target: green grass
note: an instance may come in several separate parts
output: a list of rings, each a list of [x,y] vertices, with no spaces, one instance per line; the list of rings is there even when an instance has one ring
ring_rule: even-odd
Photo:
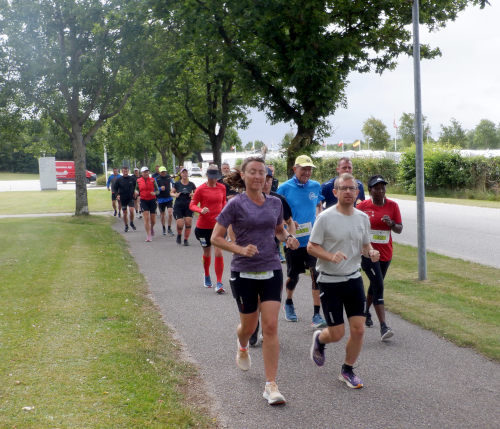
[[[69,190],[60,190],[58,191],[37,191],[5,192],[1,193],[2,203],[0,207],[0,215],[19,214],[67,213],[75,213],[75,191]],[[98,212],[107,211],[112,209],[111,200],[111,193],[104,189],[96,189],[87,191],[90,212]]]
[[[113,218],[91,217],[40,218],[31,220],[7,219],[0,220],[0,241],[9,244],[0,250],[0,264],[2,275],[0,279],[0,347],[2,358],[0,362],[0,428],[166,428],[211,427],[214,423],[205,412],[186,406],[183,393],[190,378],[196,383],[196,369],[179,358],[179,347],[171,337],[156,308],[147,297],[147,286],[122,238],[110,228]],[[33,407],[32,411],[22,411],[26,406]]]
[[[40,179],[39,174],[16,173],[3,172],[0,172],[0,181],[6,181],[27,180],[38,180]]]
[[[426,196],[425,199],[426,202],[433,202],[458,205],[473,206],[489,208],[500,208],[500,202],[494,201],[479,200],[467,199],[447,198],[443,198],[431,197]],[[397,198],[396,199],[416,201],[416,196],[400,194],[392,194],[388,193],[387,197],[391,199]]]
[[[428,280],[420,282],[418,278],[417,249],[410,246],[395,244],[393,260],[386,277],[385,286],[385,297],[386,309],[400,315],[405,319],[428,329],[460,346],[473,348],[487,357],[500,362],[500,270],[469,262],[432,253],[427,253],[427,264]],[[369,285],[365,277],[365,285]]]

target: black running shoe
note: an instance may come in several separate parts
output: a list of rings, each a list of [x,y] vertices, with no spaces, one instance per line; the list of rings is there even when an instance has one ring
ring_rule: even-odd
[[[121,212],[118,212],[118,217],[121,218]]]
[[[256,329],[250,338],[249,341],[250,346],[254,346],[257,344],[258,340],[259,324],[260,326],[259,321],[256,328]]]
[[[118,215],[117,214],[117,210],[114,211],[114,216]]]
[[[176,242],[177,244],[181,244],[181,235],[177,235]]]
[[[172,230],[170,229],[168,229],[167,232],[169,235],[174,236],[174,234]]]
[[[189,246],[189,244],[187,239],[185,239],[184,242],[184,246]]]
[[[136,230],[136,227],[135,226],[131,221],[130,226],[133,230]]]
[[[366,312],[366,317],[365,326],[368,327],[372,327],[373,325],[373,321],[371,317],[371,313],[369,312],[370,311]]]
[[[381,340],[384,341],[394,336],[394,334],[390,327],[389,327],[385,324],[384,323],[381,327]]]
[[[124,231],[126,234],[129,230],[129,226],[127,225],[126,225]]]
[[[162,235],[166,235],[166,230],[167,229],[163,228],[162,233]]]

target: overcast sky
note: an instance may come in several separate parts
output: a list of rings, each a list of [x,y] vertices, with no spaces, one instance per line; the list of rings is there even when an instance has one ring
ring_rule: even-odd
[[[449,125],[451,117],[457,119],[465,129],[474,129],[481,119],[490,119],[498,125],[500,120],[500,3],[494,0],[483,11],[477,7],[470,7],[460,14],[455,22],[449,23],[447,27],[436,33],[428,33],[424,27],[420,26],[420,40],[422,44],[429,44],[433,47],[440,47],[443,55],[433,60],[425,60],[421,62],[422,95],[422,110],[431,128],[431,134],[435,139],[439,136],[440,124]],[[364,121],[372,116],[383,121],[386,125],[390,134],[394,138],[393,118],[395,113],[396,123],[403,112],[414,113],[413,58],[400,57],[398,66],[395,71],[385,73],[381,76],[374,73],[364,74],[352,73],[349,78],[350,82],[346,92],[348,108],[339,110],[329,119],[336,133],[326,140],[329,145],[342,140],[349,142],[364,138],[361,132]],[[264,113],[252,110],[250,127],[246,130],[237,130],[244,144],[252,140],[263,140],[269,147],[272,139],[276,145],[290,129],[290,125],[284,123],[273,126],[267,123]]]

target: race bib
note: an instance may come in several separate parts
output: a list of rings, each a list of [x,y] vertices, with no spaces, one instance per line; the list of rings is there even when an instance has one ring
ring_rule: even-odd
[[[384,244],[389,242],[390,236],[390,231],[386,230],[370,230],[371,240],[372,243],[379,243]]]
[[[266,280],[274,277],[274,272],[272,271],[264,271],[262,272],[240,272],[240,278],[253,279],[262,280]]]
[[[306,222],[308,223],[299,224],[298,228],[296,230],[296,235],[295,233],[296,238],[300,237],[309,236],[311,232],[312,226],[311,222]]]
[[[202,246],[203,247],[207,247],[207,243],[205,238],[204,237],[200,237],[199,240]]]

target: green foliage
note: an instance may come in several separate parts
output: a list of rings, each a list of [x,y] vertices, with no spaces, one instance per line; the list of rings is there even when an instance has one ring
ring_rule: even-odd
[[[102,174],[103,175],[98,175],[96,181],[96,185],[99,186],[106,186],[107,180],[106,175]]]
[[[446,143],[464,148],[468,147],[467,146],[467,139],[466,130],[464,130],[459,122],[454,118],[450,118],[451,125],[449,126],[440,125],[441,129],[439,140],[442,143],[446,144]]]
[[[244,148],[246,150],[259,150],[263,147],[264,143],[264,142],[257,140],[253,141],[251,141],[246,144]]]
[[[408,114],[403,112],[398,126],[397,135],[397,148],[399,152],[402,149],[410,147],[415,144],[415,117],[413,113]],[[426,124],[426,117],[422,115],[422,119],[423,139],[425,143],[427,133],[431,134],[430,126]]]
[[[288,180],[287,173],[287,169],[286,160],[281,157],[277,157],[279,158],[267,159],[266,160],[267,163],[273,165],[275,170],[274,175],[274,177],[278,178],[279,179],[277,180],[284,181]]]
[[[477,149],[496,149],[500,147],[500,140],[498,131],[494,122],[486,119],[482,119],[476,127],[474,131],[473,143],[473,147]]]
[[[364,122],[362,130],[364,136],[367,144],[370,138],[371,139],[369,143],[370,149],[375,150],[385,150],[390,142],[390,136],[385,125],[382,121],[372,116]]]

